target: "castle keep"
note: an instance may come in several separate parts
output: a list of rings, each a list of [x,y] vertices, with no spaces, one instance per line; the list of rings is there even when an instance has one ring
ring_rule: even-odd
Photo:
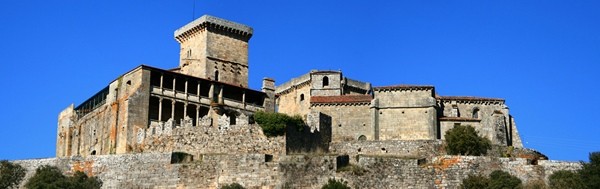
[[[546,180],[556,170],[577,170],[580,164],[545,160],[523,147],[514,119],[503,99],[465,96],[444,96],[437,93],[434,86],[411,85],[374,86],[370,83],[349,78],[340,71],[314,70],[276,86],[274,79],[264,78],[261,91],[248,89],[248,43],[254,31],[251,27],[211,16],[205,15],[175,31],[174,36],[180,47],[179,66],[170,70],[141,65],[121,75],[84,102],[76,106],[71,105],[59,113],[56,146],[56,158],[15,161],[28,169],[25,181],[41,165],[54,165],[67,174],[79,171],[99,177],[103,182],[103,188],[215,188],[235,182],[249,188],[319,188],[331,178],[343,178],[351,186],[361,188],[457,188],[466,176],[477,174],[487,175],[494,170],[506,171],[526,182],[536,180]],[[483,136],[491,140],[494,147],[486,156],[448,156],[444,150],[444,133],[457,125],[471,125]],[[288,126],[284,136],[267,137],[260,126],[253,121],[252,116],[259,111],[284,113],[290,115],[300,115],[305,122],[304,126]],[[348,165],[353,166],[352,171],[343,170]]]
[[[262,91],[248,89],[248,43],[253,31],[251,27],[210,16],[204,16],[175,31],[175,38],[181,45],[179,68],[165,70],[144,65],[139,66],[119,77],[95,95],[76,107],[71,105],[60,113],[59,118],[56,155],[60,157],[77,155],[81,156],[107,154],[121,154],[144,150],[142,146],[148,136],[167,132],[183,125],[225,127],[239,123],[248,122],[248,116],[257,111],[274,111],[274,80],[265,79]]]

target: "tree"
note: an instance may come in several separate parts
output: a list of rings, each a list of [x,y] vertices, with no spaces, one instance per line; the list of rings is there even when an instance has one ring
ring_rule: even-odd
[[[294,126],[300,130],[304,125],[304,123],[301,116],[297,115],[293,116],[289,116],[285,114],[279,113],[275,113],[259,111],[253,115],[254,120],[260,125],[262,129],[264,134],[269,137],[274,136],[280,136],[285,134],[285,130],[287,126]]]
[[[488,177],[477,175],[473,176],[473,175],[469,176],[462,181],[460,188],[465,189],[506,189],[521,188],[521,181],[518,177],[513,176],[506,172],[498,170],[491,172],[488,179]]]
[[[320,188],[323,189],[351,189],[348,185],[347,187],[347,182],[342,180],[339,180],[339,181],[335,179],[329,179],[327,183]]]
[[[25,175],[25,171],[26,172],[24,168],[18,164],[15,164],[10,162],[6,160],[2,160],[1,162],[0,160],[0,188],[16,188],[19,184]]]
[[[486,154],[488,149],[491,149],[491,142],[486,138],[478,136],[478,132],[472,127],[468,125],[458,125],[453,128],[447,131],[445,135],[446,147],[445,147],[448,154],[455,155],[473,155],[477,156]]]
[[[585,183],[584,185],[583,181],[579,175],[575,172],[563,170],[561,170],[556,172],[549,176],[549,184],[550,188],[555,189],[581,189],[585,188]]]
[[[73,176],[69,177],[62,174],[61,170],[54,166],[44,165],[37,168],[35,173],[28,181],[25,186],[26,188],[31,189],[78,189],[82,188],[91,189],[98,189],[102,187],[102,182],[96,177],[89,177],[84,173],[79,171],[75,172]]]
[[[65,176],[62,173],[57,167],[45,165],[42,165],[36,169],[35,173],[28,181],[25,185],[26,188],[31,189],[56,189],[67,188],[67,184]]]
[[[68,177],[71,188],[76,188],[97,189],[101,188],[102,184],[102,182],[96,177],[89,177],[84,173],[80,171],[77,171],[72,177]]]
[[[463,180],[461,185],[460,186],[461,189],[481,189],[485,188],[489,185],[490,181],[490,179],[484,176],[478,175],[469,175],[468,177]]]
[[[491,189],[510,189],[519,187],[521,185],[521,181],[519,178],[515,177],[504,171],[496,170],[497,171],[493,171],[490,175],[490,183],[488,187],[486,188]]]
[[[583,182],[587,187],[588,188],[600,188],[600,152],[591,152],[589,156],[589,163],[582,163],[582,168],[579,172],[579,174]]]

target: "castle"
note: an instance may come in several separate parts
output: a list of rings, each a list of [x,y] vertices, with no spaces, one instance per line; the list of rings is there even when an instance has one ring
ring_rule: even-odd
[[[573,170],[579,168],[580,164],[545,160],[532,155],[523,148],[514,119],[503,99],[462,96],[439,96],[433,86],[415,85],[373,86],[369,83],[348,78],[340,71],[314,70],[277,86],[272,78],[264,78],[261,91],[248,88],[248,43],[253,33],[252,27],[211,16],[205,15],[175,31],[174,36],[180,46],[180,59],[178,68],[164,69],[141,65],[121,75],[79,106],[70,105],[59,114],[56,145],[56,158],[14,161],[27,168],[27,179],[39,165],[55,165],[68,174],[78,170],[99,177],[104,183],[103,188],[218,188],[222,185],[237,182],[248,188],[320,188],[330,177],[347,180],[351,186],[363,188],[457,188],[468,175],[489,173],[494,170],[503,170],[525,181],[546,180],[549,175],[558,170]],[[495,145],[488,156],[448,156],[444,150],[444,133],[456,125],[470,125]],[[258,111],[275,112],[301,116],[306,124],[302,129],[288,127],[284,136],[267,137],[251,117]],[[360,167],[344,172],[344,166]]]
[[[186,125],[224,128],[241,123],[248,123],[252,114],[257,111],[276,111],[287,114],[303,116],[308,125],[319,130],[327,128],[331,130],[328,142],[340,142],[357,140],[366,141],[407,141],[443,139],[444,133],[455,125],[471,125],[496,145],[522,147],[515,123],[503,99],[453,96],[438,96],[433,86],[415,85],[404,85],[372,87],[370,83],[344,77],[341,71],[321,71],[315,70],[275,87],[273,79],[264,78],[262,91],[256,91],[248,88],[248,43],[254,29],[244,25],[211,16],[203,16],[175,31],[175,38],[180,44],[180,58],[179,67],[166,70],[143,65],[137,67],[116,79],[95,95],[76,107],[72,105],[59,114],[56,157],[131,153],[135,151],[149,151],[142,146],[146,137]]]

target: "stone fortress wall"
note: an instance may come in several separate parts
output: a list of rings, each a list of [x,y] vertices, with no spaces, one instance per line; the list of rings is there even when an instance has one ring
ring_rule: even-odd
[[[545,180],[554,172],[560,170],[575,170],[580,168],[580,164],[545,160],[540,160],[537,165],[528,164],[526,159],[467,156],[438,156],[428,161],[414,159],[361,155],[353,166],[359,167],[359,171],[344,171],[342,167],[345,163],[343,156],[327,155],[289,155],[280,157],[276,160],[265,154],[204,154],[193,156],[193,160],[184,162],[174,162],[173,153],[141,153],[139,154],[107,155],[95,156],[39,159],[14,161],[28,169],[26,179],[32,176],[36,167],[43,165],[55,165],[68,174],[77,171],[83,171],[90,175],[99,177],[103,182],[103,188],[209,188],[214,189],[229,183],[239,183],[247,188],[320,188],[330,178],[342,179],[348,182],[351,187],[371,188],[457,188],[463,179],[472,174],[488,174],[494,170],[502,170],[518,177],[524,182],[536,180]]]

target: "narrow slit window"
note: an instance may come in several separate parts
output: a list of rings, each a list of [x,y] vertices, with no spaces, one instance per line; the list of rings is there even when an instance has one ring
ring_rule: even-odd
[[[329,85],[329,78],[326,76],[324,76],[322,82],[323,87],[325,87]]]

